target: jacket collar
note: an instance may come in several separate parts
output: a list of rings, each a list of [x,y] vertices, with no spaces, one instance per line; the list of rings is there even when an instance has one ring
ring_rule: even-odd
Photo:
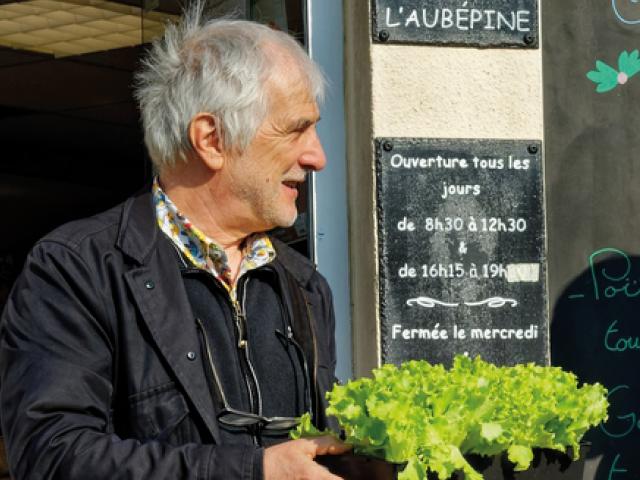
[[[152,251],[156,248],[160,231],[157,225],[152,195],[150,188],[132,197],[125,202],[122,213],[117,241],[117,247],[125,254],[141,265],[146,264]],[[301,286],[306,286],[315,271],[315,265],[304,256],[293,250],[277,239],[272,238],[272,242],[277,253],[276,260],[294,276]]]
[[[275,261],[280,263],[297,281],[303,287],[307,286],[316,269],[315,265],[308,259],[279,240],[271,237],[272,243],[277,253]]]
[[[123,207],[118,235],[116,245],[124,254],[133,259],[141,265],[146,264],[151,253],[156,247],[158,240],[159,229],[157,225],[150,188],[128,199],[125,203]]]

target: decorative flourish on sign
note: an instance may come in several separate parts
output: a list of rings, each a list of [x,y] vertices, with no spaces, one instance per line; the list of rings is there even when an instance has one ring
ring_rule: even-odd
[[[597,84],[596,92],[600,93],[604,93],[612,90],[618,86],[626,84],[628,80],[640,71],[640,55],[638,49],[631,52],[623,51],[618,58],[618,71],[600,60],[596,61],[596,69],[587,73],[587,77],[593,82]]]
[[[634,20],[630,20],[626,18],[620,11],[618,7],[619,0],[612,0],[612,7],[615,14],[618,19],[622,22],[629,25],[635,25],[640,24],[640,19]],[[640,0],[623,0],[635,4],[640,7],[640,2]],[[640,17],[640,9],[638,7],[638,13]]]
[[[475,302],[465,302],[465,305],[470,306],[481,306],[485,305],[491,308],[499,308],[504,306],[508,304],[512,307],[516,307],[519,303],[514,299],[505,298],[499,297],[492,297],[481,301]]]
[[[438,305],[448,307],[455,307],[459,306],[459,303],[449,303],[438,300],[428,297],[418,297],[416,298],[408,299],[405,303],[409,306],[420,306],[426,308],[432,308]]]
[[[499,308],[508,304],[512,307],[516,307],[519,303],[514,299],[499,297],[491,297],[484,300],[475,302],[464,302],[464,305],[473,307],[478,306],[486,306],[490,308]],[[406,304],[411,307],[414,306],[420,306],[426,308],[432,308],[438,305],[446,307],[456,307],[460,306],[460,303],[450,303],[423,296],[406,300]]]

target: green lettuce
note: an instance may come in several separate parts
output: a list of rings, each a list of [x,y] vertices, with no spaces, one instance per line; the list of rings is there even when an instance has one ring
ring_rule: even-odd
[[[373,378],[363,378],[335,386],[327,395],[329,402],[327,414],[336,417],[357,454],[374,456],[395,463],[407,463],[398,478],[402,480],[425,479],[427,471],[434,472],[441,479],[449,478],[455,471],[462,471],[469,480],[480,480],[484,477],[465,460],[465,454],[495,455],[505,451],[517,470],[527,470],[533,458],[533,448],[548,448],[566,452],[570,447],[575,459],[579,457],[579,442],[588,429],[607,419],[607,390],[600,384],[579,386],[576,376],[557,367],[543,367],[532,364],[498,367],[480,359],[457,356],[449,370],[440,365],[432,365],[425,361],[409,361],[400,366],[386,365],[373,371]],[[322,434],[312,424],[307,414],[291,436],[295,438]]]

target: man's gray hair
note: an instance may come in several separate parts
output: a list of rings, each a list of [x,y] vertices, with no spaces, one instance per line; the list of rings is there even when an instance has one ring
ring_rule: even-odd
[[[186,162],[188,152],[193,149],[188,136],[188,128],[191,120],[198,112],[210,112],[216,119],[216,129],[221,134],[222,148],[242,152],[252,141],[268,111],[267,81],[276,64],[278,56],[270,55],[269,47],[281,48],[296,62],[307,81],[310,92],[319,102],[323,98],[325,82],[322,72],[291,36],[254,22],[225,19],[204,19],[204,1],[198,0],[184,14],[179,23],[167,26],[164,36],[154,41],[135,77],[135,95],[141,111],[145,142],[155,168],[159,172],[175,165],[178,158]]]

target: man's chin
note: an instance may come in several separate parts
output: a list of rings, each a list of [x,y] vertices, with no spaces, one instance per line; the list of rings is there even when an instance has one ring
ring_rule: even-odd
[[[287,212],[283,212],[278,217],[275,222],[278,228],[289,228],[293,226],[298,218],[298,213],[296,208],[292,211]]]
[[[264,209],[260,212],[256,212],[256,217],[260,219],[262,224],[259,229],[254,230],[254,233],[259,232],[266,232],[274,230],[291,228],[295,223],[298,216],[297,208],[281,208],[279,209]]]
[[[293,226],[294,226],[295,223],[298,215],[297,216],[297,212],[295,215],[292,219],[288,219],[283,222],[282,221],[281,227],[284,228],[289,228]]]

